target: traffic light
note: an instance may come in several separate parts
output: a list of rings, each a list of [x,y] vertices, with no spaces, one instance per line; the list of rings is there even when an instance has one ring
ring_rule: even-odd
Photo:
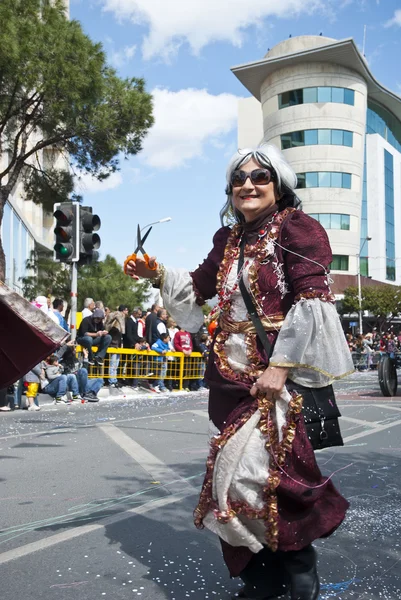
[[[97,251],[101,244],[100,236],[95,232],[99,230],[101,226],[100,216],[92,214],[92,207],[88,207],[80,206],[79,240],[80,264],[89,264],[93,261],[95,261],[99,258],[99,254]]]
[[[75,202],[54,203],[54,211],[53,215],[55,219],[53,257],[55,262],[63,262],[67,263],[74,262],[79,260],[79,203]]]

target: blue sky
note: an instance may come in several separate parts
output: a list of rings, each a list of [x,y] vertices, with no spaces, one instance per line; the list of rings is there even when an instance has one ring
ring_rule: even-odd
[[[236,114],[238,98],[249,95],[229,69],[233,66],[262,58],[270,48],[290,35],[318,34],[339,39],[353,37],[361,50],[366,25],[365,55],[376,79],[396,93],[401,94],[399,59],[401,52],[401,2],[394,0],[234,0],[70,0],[70,17],[80,21],[85,32],[95,41],[102,43],[109,61],[121,76],[145,77],[148,92],[154,93],[155,124],[145,142],[143,152],[121,163],[121,171],[102,184],[87,180],[81,190],[86,205],[92,205],[101,218],[102,255],[113,254],[121,264],[134,248],[137,222],[142,225],[169,216],[172,221],[154,226],[145,248],[167,266],[194,269],[210,250],[212,237],[219,225],[219,211],[224,202],[225,170],[229,158],[237,148]]]

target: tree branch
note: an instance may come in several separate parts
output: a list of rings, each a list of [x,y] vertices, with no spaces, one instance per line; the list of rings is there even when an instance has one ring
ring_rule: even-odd
[[[10,119],[24,111],[26,112],[35,100],[35,98],[40,93],[36,91],[31,96],[27,98],[19,104],[15,110],[11,110],[12,105],[13,105],[18,88],[20,86],[20,82],[16,81],[13,91],[10,97],[9,104],[8,108],[4,117],[0,122],[0,135],[2,135],[6,126]]]
[[[21,136],[25,133],[27,128],[31,121],[34,121],[35,116],[43,100],[43,95],[39,95],[35,106],[30,114],[26,114],[21,126],[18,132],[15,137],[14,142],[13,154],[11,159],[8,165],[0,175],[0,180],[8,174],[13,169],[17,162],[23,162],[27,159],[23,155],[18,157],[18,151],[19,143]],[[22,145],[26,148],[26,143]],[[26,135],[29,137],[29,134]]]

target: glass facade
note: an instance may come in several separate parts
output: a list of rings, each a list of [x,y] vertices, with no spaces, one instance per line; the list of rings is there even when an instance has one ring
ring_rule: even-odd
[[[344,130],[330,129],[312,129],[310,130],[299,131],[286,133],[281,135],[281,146],[283,150],[286,149],[300,146],[311,145],[339,145],[351,147],[353,146],[353,132]]]
[[[394,162],[393,155],[386,150],[384,150],[385,184],[385,216],[386,238],[386,279],[390,281],[395,281],[396,277],[395,258],[395,237],[394,214],[394,173],[393,164]]]
[[[315,219],[326,229],[349,230],[350,228],[350,215],[343,214],[329,213],[309,213],[309,215]]]
[[[346,255],[333,255],[333,259],[331,264],[330,265],[330,269],[333,270],[348,271],[349,267],[349,257]]]
[[[368,103],[367,116],[366,131],[368,134],[377,133],[385,139],[397,150],[401,153],[401,123],[397,118],[384,108],[377,104],[370,101]]]
[[[10,204],[6,202],[1,229],[1,236],[3,248],[5,253],[6,267],[6,284],[10,287],[21,293],[22,289],[20,278],[27,274],[26,267],[26,261],[30,256],[31,251],[34,249],[34,240],[32,236]]]
[[[279,110],[291,106],[307,103],[325,103],[330,102],[354,105],[355,98],[355,94],[354,90],[338,87],[311,87],[307,88],[292,90],[278,95]]]
[[[339,172],[319,172],[296,173],[298,181],[297,188],[326,187],[340,188],[351,189],[351,174]]]

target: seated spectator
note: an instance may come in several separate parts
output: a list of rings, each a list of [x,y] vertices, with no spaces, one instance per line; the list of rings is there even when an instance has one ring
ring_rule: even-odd
[[[110,348],[121,348],[124,334],[125,336],[126,326],[126,319],[128,315],[128,307],[124,305],[120,305],[116,311],[110,313],[105,322],[105,328],[111,336]],[[118,381],[117,376],[118,366],[120,362],[120,354],[116,353],[111,353],[109,356],[109,383],[110,387],[117,388],[122,387]]]
[[[23,381],[27,383],[26,394],[26,398],[28,402],[28,410],[32,411],[36,411],[40,410],[37,398],[41,380],[44,376],[43,372],[42,363],[40,363],[34,367],[23,377]]]
[[[52,383],[60,377],[65,380],[66,390],[62,396],[66,395],[66,391],[72,392],[73,400],[77,400],[81,401],[82,399],[79,393],[77,378],[73,374],[63,375],[63,367],[61,366],[57,355],[54,354],[47,358],[44,364],[45,372],[45,376],[49,383],[43,391],[52,395],[48,390]],[[65,399],[57,395],[55,399],[58,402],[68,402],[68,399]]]
[[[53,312],[57,318],[60,326],[67,331],[69,331],[69,327],[64,317],[61,313],[63,312],[64,308],[64,302],[61,298],[56,298],[53,302]]]
[[[86,298],[84,301],[84,308],[82,311],[82,319],[83,319],[92,315],[95,308],[95,303],[93,298]]]
[[[68,342],[59,349],[57,353],[62,364],[65,375],[72,374],[76,376],[80,395],[87,401],[92,402],[98,402],[99,400],[97,395],[104,383],[102,378],[88,378],[88,350],[83,348],[81,357],[77,358],[75,350],[75,342]]]
[[[160,369],[158,375],[159,373],[159,379],[156,386],[155,385],[154,391],[159,392],[167,392],[168,390],[165,385],[164,381],[167,371],[167,357],[165,356],[170,349],[169,342],[170,342],[170,338],[168,333],[162,333],[159,339],[152,345],[151,349],[161,355],[156,358],[156,360],[159,364]]]
[[[104,328],[103,322],[104,316],[104,311],[100,309],[95,309],[93,315],[83,319],[79,328],[77,340],[78,344],[88,349],[88,362],[91,366],[95,364],[101,366],[104,364],[104,359],[112,338]],[[98,350],[94,357],[92,350],[92,346],[97,346]]]
[[[67,390],[67,383],[66,376],[61,374],[57,375],[50,381],[46,376],[46,367],[50,367],[51,365],[45,361],[42,365],[43,369],[40,383],[42,392],[50,395],[55,398],[56,403],[68,402],[68,398],[66,394]],[[51,372],[54,376],[56,372],[55,370]],[[56,370],[59,372],[59,369]]]

